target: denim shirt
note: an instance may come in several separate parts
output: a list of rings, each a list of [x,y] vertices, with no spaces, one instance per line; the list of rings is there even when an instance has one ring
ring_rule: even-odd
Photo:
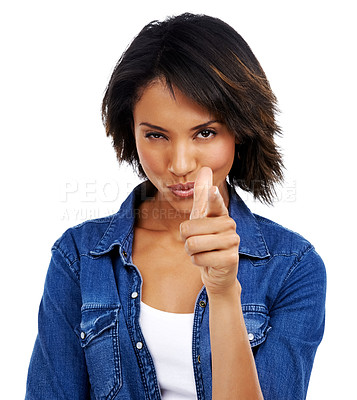
[[[92,399],[105,400],[154,400],[161,398],[155,367],[139,325],[142,278],[131,258],[135,217],[138,205],[145,197],[146,183],[137,186],[114,215],[87,221],[66,231],[54,244],[39,312],[39,329],[29,367],[26,400]],[[245,322],[258,373],[260,383],[265,400],[297,400],[305,398],[315,353],[323,335],[324,325],[326,277],[324,264],[312,245],[301,236],[269,220],[253,214],[231,187],[230,192],[229,214],[235,220],[240,238],[238,278],[242,288],[241,302]],[[198,400],[212,399],[212,378],[209,329],[209,299],[203,286],[195,302],[192,341],[192,357]]]

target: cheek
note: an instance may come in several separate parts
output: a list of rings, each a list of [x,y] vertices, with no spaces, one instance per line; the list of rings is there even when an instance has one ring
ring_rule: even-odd
[[[139,159],[142,167],[147,176],[149,177],[150,173],[160,173],[163,171],[164,167],[164,162],[163,157],[157,157],[159,156],[155,152],[148,150],[150,149],[142,148],[138,147],[137,152],[138,150]]]
[[[224,143],[215,147],[214,151],[206,153],[206,163],[210,166],[212,170],[217,172],[221,171],[227,174],[230,170],[234,159],[235,151],[235,145],[230,143]]]

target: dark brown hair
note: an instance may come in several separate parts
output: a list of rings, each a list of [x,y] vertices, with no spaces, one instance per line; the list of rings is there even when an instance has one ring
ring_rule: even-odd
[[[274,185],[282,180],[282,158],[273,136],[281,132],[274,118],[277,110],[276,100],[263,70],[247,43],[233,28],[219,19],[203,15],[184,14],[168,18],[162,22],[155,21],[145,26],[121,57],[114,70],[105,93],[102,105],[102,116],[107,135],[112,137],[119,162],[126,161],[136,168],[140,176],[146,177],[140,165],[133,132],[133,108],[142,90],[151,82],[159,78],[164,79],[172,92],[175,85],[179,90],[222,120],[238,139],[235,159],[228,177],[230,183],[252,193],[255,198],[267,203],[271,203],[275,194]]]

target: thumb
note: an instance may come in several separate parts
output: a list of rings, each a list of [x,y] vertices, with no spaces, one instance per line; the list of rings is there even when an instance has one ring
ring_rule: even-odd
[[[208,203],[207,207],[207,211],[206,215],[209,217],[215,217],[227,215],[229,214],[228,210],[224,202],[224,200],[217,186],[212,187],[209,191]]]
[[[208,167],[202,167],[198,173],[195,181],[194,190],[194,195],[193,204],[190,216],[190,219],[195,219],[207,216],[209,191],[212,186],[212,181],[213,179],[212,174],[212,170]]]

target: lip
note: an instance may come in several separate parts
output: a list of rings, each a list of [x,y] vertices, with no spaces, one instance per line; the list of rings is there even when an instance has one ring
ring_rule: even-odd
[[[181,183],[167,186],[173,194],[178,197],[183,198],[192,197],[194,192],[194,182],[187,182],[185,183]]]

